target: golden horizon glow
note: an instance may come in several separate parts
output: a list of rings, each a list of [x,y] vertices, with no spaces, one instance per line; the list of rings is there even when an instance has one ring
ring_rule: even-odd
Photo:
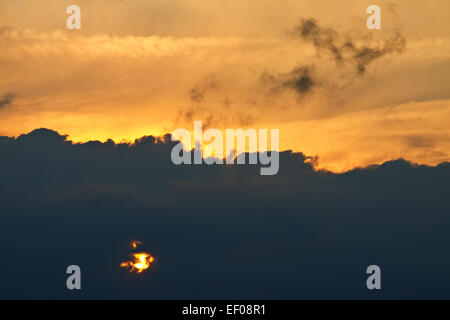
[[[372,3],[367,0],[319,1],[283,0],[283,6],[268,0],[261,0],[256,11],[251,0],[229,0],[226,5],[217,1],[186,0],[176,3],[171,0],[136,0],[133,6],[124,1],[78,1],[82,11],[82,28],[74,32],[65,29],[66,9],[70,1],[43,0],[38,2],[0,0],[0,68],[4,76],[0,78],[0,135],[17,136],[39,128],[49,128],[67,136],[73,142],[101,141],[130,142],[147,135],[161,136],[183,127],[192,133],[194,120],[202,120],[208,128],[225,129],[280,129],[280,151],[290,150],[318,157],[318,168],[339,172],[401,158],[417,163],[433,165],[450,160],[450,24],[447,14],[449,1],[436,0],[426,6],[419,0],[405,2],[380,0],[383,28],[379,31],[368,31],[365,26],[365,8]],[[390,36],[393,30],[401,30],[406,40],[406,49],[402,52],[376,61],[369,65],[364,76],[354,75],[348,66],[341,66],[325,55],[318,57],[314,46],[288,36],[286,31],[292,29],[302,17],[314,17],[324,28],[331,28],[374,46]],[[270,83],[280,75],[287,75],[301,65],[313,66],[312,72],[317,73],[320,85],[307,95],[299,97],[296,93]],[[205,156],[213,154],[209,144],[202,144]]]

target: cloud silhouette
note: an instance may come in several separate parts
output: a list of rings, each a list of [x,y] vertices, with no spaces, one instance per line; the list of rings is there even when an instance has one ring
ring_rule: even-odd
[[[278,92],[282,89],[290,89],[295,91],[300,98],[304,97],[314,92],[315,89],[324,88],[328,94],[337,88],[345,88],[354,82],[355,78],[363,76],[367,69],[374,61],[403,52],[406,48],[406,40],[400,29],[393,30],[381,43],[374,43],[366,38],[353,39],[348,35],[329,27],[322,27],[318,20],[313,18],[302,18],[298,24],[287,33],[293,38],[301,40],[306,43],[310,43],[316,50],[316,57],[317,61],[308,65],[300,62],[290,71],[286,73],[273,73],[263,72],[261,76],[263,82],[272,84],[272,92]],[[330,66],[321,71],[320,65],[329,61],[333,62],[335,66]],[[350,70],[345,66],[351,66]]]
[[[363,74],[368,66],[374,61],[388,55],[402,53],[406,47],[406,39],[399,30],[396,30],[385,39],[382,44],[358,43],[347,36],[342,35],[332,28],[322,27],[316,19],[311,18],[307,19],[303,18],[297,27],[292,31],[292,35],[301,39],[314,45],[318,54],[324,53],[330,56],[338,64],[349,63],[355,66],[358,74]]]
[[[277,176],[259,176],[259,165],[202,165],[174,166],[169,159],[173,143],[168,135],[161,137],[145,136],[131,144],[93,141],[75,144],[53,130],[39,129],[16,138],[0,137],[0,208],[2,219],[0,230],[1,272],[3,276],[0,298],[255,298],[449,298],[450,286],[448,247],[450,240],[450,202],[448,196],[449,162],[434,167],[414,164],[401,159],[337,174],[313,169],[317,159],[289,151],[280,152],[280,170]],[[151,270],[138,278],[119,267],[131,239],[140,239],[157,259]],[[365,288],[366,266],[380,264],[384,288],[377,295]],[[65,269],[73,263],[82,269],[82,291],[76,292],[65,289]],[[28,263],[18,263],[24,256]]]
[[[297,67],[287,75],[287,79],[283,82],[283,86],[294,89],[300,96],[304,95],[312,91],[319,83],[319,82],[312,74],[311,68],[306,66],[307,67]]]

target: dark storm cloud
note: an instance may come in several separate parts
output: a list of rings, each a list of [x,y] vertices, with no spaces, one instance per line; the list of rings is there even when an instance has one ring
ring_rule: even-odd
[[[401,159],[340,174],[313,170],[317,159],[288,151],[280,153],[280,170],[277,176],[260,176],[258,165],[198,165],[174,166],[169,157],[174,144],[168,135],[160,138],[149,136],[138,139],[132,144],[93,141],[76,145],[54,131],[40,129],[16,138],[0,137],[0,209],[2,220],[0,226],[1,275],[0,298],[251,298],[255,299],[338,298],[450,298],[450,260],[448,253],[450,238],[450,202],[448,195],[450,163],[443,163],[435,167],[415,165]],[[138,277],[118,267],[127,252],[128,240],[141,240],[157,259],[154,270]],[[369,264],[381,265],[383,289],[375,295],[365,287],[366,269]],[[82,269],[82,291],[76,292],[66,290],[66,267],[77,263]],[[27,263],[16,263],[25,258]]]
[[[351,39],[347,36],[342,35],[332,28],[322,27],[316,19],[302,19],[297,27],[292,31],[292,35],[300,38],[305,41],[313,44],[319,54],[325,53],[330,56],[337,64],[348,63],[354,65],[358,74],[363,74],[368,66],[374,61],[385,56],[402,53],[406,47],[406,40],[400,31],[398,30],[389,35],[380,45],[367,43],[360,43]]]

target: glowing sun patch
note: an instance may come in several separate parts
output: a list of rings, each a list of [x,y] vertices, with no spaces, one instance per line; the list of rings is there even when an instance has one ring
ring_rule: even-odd
[[[134,253],[130,256],[132,257],[129,261],[125,261],[120,264],[120,266],[124,268],[128,268],[130,272],[134,272],[141,273],[146,270],[150,268],[151,264],[155,260],[153,256],[152,257],[150,253],[144,252],[140,252],[138,253]],[[138,245],[142,244],[141,242],[137,241],[133,241],[130,246],[134,249],[136,249]]]

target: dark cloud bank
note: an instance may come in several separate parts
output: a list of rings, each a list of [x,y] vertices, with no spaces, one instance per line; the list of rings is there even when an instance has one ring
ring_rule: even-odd
[[[173,145],[168,136],[158,139],[150,136],[139,139],[133,145],[93,142],[74,144],[55,132],[41,129],[16,138],[0,137],[1,226],[0,231],[1,277],[0,298],[450,298],[450,201],[448,197],[450,170],[449,162],[434,167],[414,165],[404,160],[391,161],[380,165],[339,174],[314,171],[309,158],[300,153],[284,152],[280,153],[280,171],[278,176],[259,176],[259,165],[219,166],[194,165],[177,167],[171,164],[170,152]],[[140,239],[158,259],[152,271],[142,275],[130,274],[118,266],[128,252],[127,243],[133,239]],[[76,264],[82,268],[82,291],[74,292],[65,289],[66,266]],[[378,292],[367,291],[365,268],[371,264],[379,264],[382,270],[382,290]]]

